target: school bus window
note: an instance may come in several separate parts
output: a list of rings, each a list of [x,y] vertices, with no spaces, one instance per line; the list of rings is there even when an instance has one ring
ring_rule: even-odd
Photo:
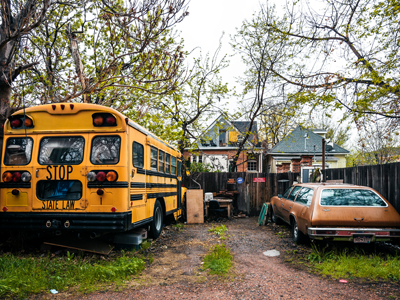
[[[43,165],[52,164],[79,164],[83,161],[84,147],[85,141],[83,137],[73,136],[75,137],[46,137],[41,140],[39,150],[39,164]]]
[[[176,175],[176,157],[171,157],[171,174]]]
[[[157,158],[158,150],[155,148],[151,147],[151,169],[157,171]]]
[[[37,197],[42,200],[77,200],[81,199],[82,195],[82,183],[77,180],[42,180],[37,183]]]
[[[176,176],[180,177],[181,175],[181,161],[178,161],[178,175]]]
[[[164,172],[164,165],[165,153],[163,151],[159,150],[159,170],[157,171],[162,172]]]
[[[132,158],[133,166],[134,166],[138,168],[143,168],[144,166],[144,146],[136,142],[133,142],[132,155],[133,155]]]
[[[26,165],[30,163],[31,159],[33,144],[33,140],[27,136],[22,138],[8,138],[6,145],[5,150],[4,165]]]
[[[98,136],[92,139],[92,144],[91,157],[90,159],[92,164],[116,164],[119,162],[119,158],[121,142],[121,138],[118,136]]]
[[[170,154],[166,154],[165,169],[165,173],[170,174],[170,156],[171,158]]]

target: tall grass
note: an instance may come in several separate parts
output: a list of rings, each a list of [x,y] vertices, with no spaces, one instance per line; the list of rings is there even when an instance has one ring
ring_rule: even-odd
[[[145,263],[143,259],[123,254],[122,256],[109,260],[96,260],[68,255],[64,257],[17,257],[11,254],[4,254],[0,259],[0,298],[4,298],[25,297],[30,294],[34,293],[47,292],[51,289],[55,289],[58,291],[63,291],[70,287],[77,286],[79,291],[88,292],[100,288],[97,284],[114,282],[118,285],[131,276],[137,274],[145,268]]]
[[[344,278],[359,278],[377,280],[379,279],[400,281],[400,257],[398,256],[385,255],[377,253],[372,253],[366,254],[364,251],[357,248],[351,251],[347,248],[340,250],[334,249],[327,251],[326,247],[322,248],[313,247],[313,253],[309,255],[309,259],[318,272],[323,275],[328,275],[335,279]]]

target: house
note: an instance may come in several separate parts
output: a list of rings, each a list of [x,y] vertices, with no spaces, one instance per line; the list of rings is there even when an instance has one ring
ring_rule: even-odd
[[[250,126],[250,121],[231,121],[227,120],[221,115],[209,126],[205,133],[195,144],[191,149],[185,149],[183,153],[186,160],[190,163],[198,163],[209,164],[213,171],[228,172],[232,171],[231,163],[238,150],[238,146]],[[237,172],[262,172],[263,150],[258,140],[257,122],[254,122],[250,132],[251,134],[246,142],[243,150],[240,154],[237,163]]]
[[[266,161],[267,159],[267,171],[272,173],[301,172],[302,168],[310,169],[322,167],[322,141],[326,136],[327,131],[322,129],[309,130],[302,127],[298,126],[287,136],[267,152]],[[346,167],[346,155],[349,154],[349,151],[337,145],[331,144],[326,144],[325,151],[325,168],[342,168]]]

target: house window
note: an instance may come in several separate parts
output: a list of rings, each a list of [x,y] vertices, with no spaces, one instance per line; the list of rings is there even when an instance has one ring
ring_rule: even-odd
[[[199,155],[198,158],[198,163],[202,163],[202,155]]]
[[[191,159],[192,157],[192,163],[197,163],[197,156],[193,155],[192,155]]]
[[[247,164],[247,171],[257,171],[257,162],[255,161],[248,161]]]
[[[219,144],[220,148],[222,146],[226,146],[226,131],[220,131],[219,138]]]

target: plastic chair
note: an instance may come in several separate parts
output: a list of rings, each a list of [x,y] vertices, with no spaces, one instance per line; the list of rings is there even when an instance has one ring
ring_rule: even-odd
[[[210,200],[209,203],[209,212],[210,216],[213,215],[218,216],[216,217],[221,217],[222,212],[223,213],[227,213],[227,208],[221,208],[219,202],[216,200]]]

